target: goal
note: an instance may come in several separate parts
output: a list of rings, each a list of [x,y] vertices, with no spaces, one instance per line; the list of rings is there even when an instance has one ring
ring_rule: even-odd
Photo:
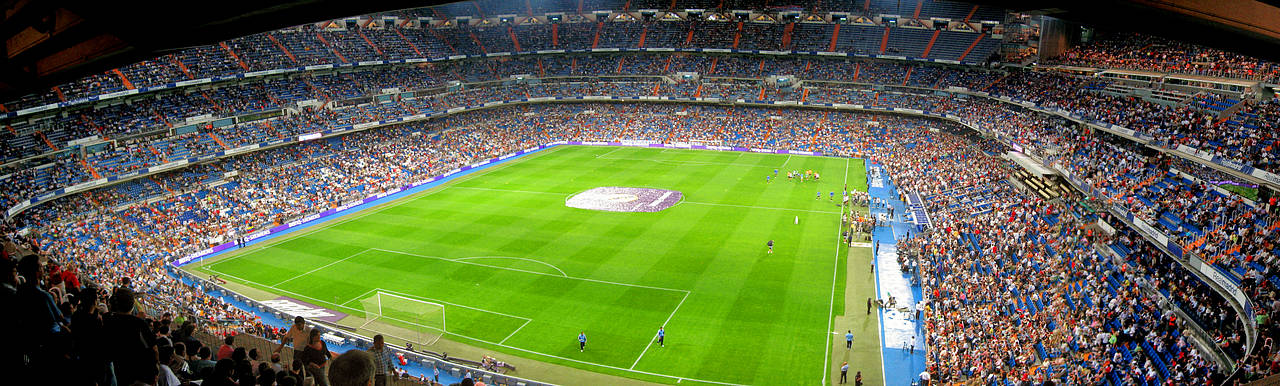
[[[377,290],[372,296],[361,300],[367,318],[361,328],[413,341],[420,344],[429,345],[435,344],[446,331],[445,305]]]

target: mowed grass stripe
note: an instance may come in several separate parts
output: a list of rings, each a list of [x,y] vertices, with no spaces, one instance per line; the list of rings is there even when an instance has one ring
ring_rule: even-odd
[[[342,302],[379,287],[427,298],[447,298],[450,302],[527,318],[502,321],[478,314],[449,314],[450,331],[471,337],[566,359],[534,358],[609,373],[675,383],[675,379],[661,379],[569,361],[579,361],[672,376],[734,383],[781,384],[812,377],[813,360],[824,353],[834,236],[839,220],[826,194],[839,190],[845,159],[764,154],[624,148],[568,147],[458,182],[442,190],[215,265],[215,269],[259,283],[275,283],[370,248],[449,258],[496,257],[470,261],[492,265],[481,270],[447,269],[424,264],[420,258],[363,254],[283,284],[280,288],[325,301]],[[601,186],[655,187],[682,191],[690,201],[739,205],[743,207],[681,204],[658,213],[615,213],[566,208],[562,203],[570,194]],[[637,288],[601,290],[594,284],[564,284],[560,269],[571,276],[684,290],[688,293]],[[824,174],[822,182],[787,182],[785,171],[812,169]],[[668,347],[648,347],[655,331],[668,318]],[[590,339],[587,352],[577,353],[575,335],[585,329]],[[851,187],[861,178],[861,163],[849,166]],[[629,158],[654,158],[664,163],[596,157],[604,154]],[[785,163],[778,179],[766,185],[764,178]],[[527,353],[493,345],[495,350],[526,357]],[[776,241],[775,254],[766,254],[765,241]],[[496,266],[529,271],[513,276]],[[488,345],[455,336],[465,343]]]
[[[640,331],[628,331],[638,322],[661,323],[684,296],[684,292],[612,284],[551,275],[541,275],[443,259],[417,256],[391,251],[371,251],[305,276],[309,284],[284,284],[282,289],[319,296],[366,292],[377,288],[388,289],[433,300],[459,304],[484,304],[482,308],[532,319],[509,343],[515,345],[526,335],[539,335],[539,331],[594,324],[600,331],[593,331],[593,339],[617,350],[592,350],[597,363],[617,366],[643,349],[644,342],[636,339]],[[502,341],[525,321],[457,307],[446,307],[449,332],[495,342]],[[538,318],[539,310],[554,310],[555,317]],[[613,315],[611,320],[599,321],[589,317],[602,314]],[[343,285],[334,288],[330,283],[359,283],[354,290]],[[358,281],[359,277],[378,277],[377,281]],[[576,352],[576,345],[568,344],[560,350],[571,348]],[[634,348],[634,352],[624,354],[628,347]],[[545,352],[558,355],[569,352]],[[560,343],[574,343],[562,338]]]

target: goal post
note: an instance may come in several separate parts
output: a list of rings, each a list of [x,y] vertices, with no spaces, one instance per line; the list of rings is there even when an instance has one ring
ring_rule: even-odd
[[[447,330],[445,308],[443,304],[416,299],[397,294],[380,291],[376,291],[368,297],[361,300],[366,316],[364,324],[360,328],[413,340],[423,345],[433,345]]]

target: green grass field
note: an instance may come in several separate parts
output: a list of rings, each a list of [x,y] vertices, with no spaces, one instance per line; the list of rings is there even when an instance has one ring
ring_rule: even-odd
[[[827,200],[828,192],[840,190],[846,181],[851,189],[866,191],[862,160],[749,153],[633,148],[561,146],[502,164],[404,200],[361,212],[189,269],[209,273],[262,290],[298,298],[363,318],[362,301],[378,290],[446,305],[447,339],[509,355],[659,383],[708,381],[741,384],[817,383],[825,373],[832,303],[838,315],[843,312],[846,250],[838,241],[840,207]],[[563,203],[572,194],[600,186],[649,187],[682,191],[685,201],[657,213],[621,213],[568,208]],[[821,182],[788,182],[785,170],[819,171]],[[583,330],[589,338],[586,352],[578,351],[576,337]],[[654,343],[657,328],[666,325],[666,347]],[[766,240],[775,240],[775,254],[766,254]],[[765,183],[776,167],[784,178]]]

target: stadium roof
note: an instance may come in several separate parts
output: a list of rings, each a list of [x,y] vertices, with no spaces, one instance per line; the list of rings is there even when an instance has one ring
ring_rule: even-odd
[[[179,2],[88,0],[3,0],[4,13],[0,28],[4,40],[5,56],[0,61],[0,99],[8,99],[47,88],[57,84],[187,47],[210,44],[233,38],[310,22],[375,12],[448,3],[443,0],[292,0],[288,1],[258,0],[191,1]]]
[[[0,23],[6,54],[0,63],[0,101],[39,91],[57,84],[184,48],[311,22],[398,9],[429,6],[452,2],[445,0],[308,0],[274,1],[231,0],[211,2],[192,1],[182,2],[75,0],[4,0],[4,19]],[[1116,29],[1145,32],[1280,61],[1280,0],[1243,0],[1221,1],[1199,0],[973,0],[1019,11],[1031,11],[1064,19]]]
[[[1020,0],[969,0],[975,3],[997,6],[1011,10],[1045,15],[1111,30],[1138,32],[1189,42],[1246,55],[1280,62],[1280,0]]]

